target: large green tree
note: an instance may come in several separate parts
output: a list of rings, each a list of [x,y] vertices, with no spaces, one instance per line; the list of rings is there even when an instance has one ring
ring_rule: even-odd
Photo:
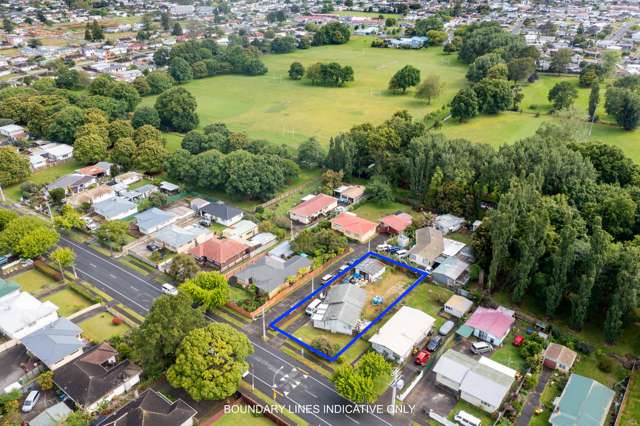
[[[406,65],[394,74],[389,82],[389,90],[394,91],[401,90],[404,94],[407,88],[418,85],[420,81],[420,70],[410,65]]]
[[[460,122],[466,121],[478,115],[480,110],[480,106],[478,98],[473,88],[463,88],[454,97],[451,102],[451,114],[452,118],[456,119]]]
[[[185,389],[190,396],[196,400],[220,400],[234,394],[237,390],[243,375],[249,368],[246,358],[254,351],[248,337],[226,324],[218,323],[211,323],[207,327],[195,329],[188,333],[178,348],[175,364],[171,366],[167,372],[167,380],[172,386]]]
[[[92,164],[107,159],[107,154],[108,146],[104,139],[95,134],[89,134],[78,138],[75,140],[74,145],[73,157],[79,162],[83,164]]]
[[[0,164],[2,165],[0,168],[0,186],[6,187],[24,181],[31,173],[29,160],[26,156],[20,155],[15,148],[6,146],[7,147],[0,147]]]
[[[201,310],[192,308],[191,299],[188,295],[180,293],[176,296],[162,296],[156,299],[144,321],[132,334],[133,351],[136,360],[140,362],[146,373],[153,378],[161,374],[175,362],[177,350],[184,338],[190,331],[205,326],[206,321]]]
[[[159,114],[162,126],[168,130],[173,130],[181,132],[186,132],[195,128],[199,122],[198,116],[196,112],[197,104],[195,99],[191,93],[180,87],[165,91],[158,97],[155,104],[155,108]]]
[[[550,90],[548,94],[548,100],[552,102],[553,105],[556,110],[567,109],[571,107],[575,101],[577,97],[578,93],[576,88],[571,82],[563,81],[555,84]]]
[[[213,310],[225,304],[229,299],[230,292],[228,283],[224,275],[218,272],[200,272],[190,279],[186,281],[180,286],[180,290],[190,295],[194,301],[203,305],[208,310]]]

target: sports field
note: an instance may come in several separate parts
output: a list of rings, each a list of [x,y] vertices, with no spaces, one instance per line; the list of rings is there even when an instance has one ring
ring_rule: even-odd
[[[390,117],[394,112],[405,109],[416,117],[420,117],[448,102],[458,90],[466,84],[465,75],[466,66],[458,62],[455,55],[444,55],[440,49],[433,48],[420,50],[375,49],[370,47],[371,38],[356,37],[346,45],[316,47],[281,55],[267,55],[262,58],[270,70],[266,75],[255,77],[230,75],[196,80],[184,85],[197,99],[201,126],[217,121],[224,121],[233,131],[244,131],[254,138],[262,138],[275,142],[295,145],[314,135],[326,146],[330,137],[355,125],[364,122],[379,123]],[[299,61],[306,67],[318,62],[333,61],[354,67],[355,81],[342,88],[316,87],[306,82],[289,80],[287,74],[289,66],[293,61]],[[421,77],[437,73],[446,84],[442,96],[430,105],[415,98],[411,89],[404,95],[390,94],[387,90],[388,82],[396,71],[409,64],[421,69]],[[151,104],[156,100],[152,97],[143,99],[143,104]]]

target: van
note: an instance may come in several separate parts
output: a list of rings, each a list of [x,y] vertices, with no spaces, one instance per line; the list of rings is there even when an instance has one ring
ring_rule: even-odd
[[[456,415],[454,419],[457,422],[462,425],[467,426],[481,426],[481,420],[474,416],[462,410],[460,410]]]
[[[397,256],[402,259],[408,256],[408,250],[404,249],[400,249],[402,250],[398,250],[396,253]]]
[[[489,343],[482,341],[478,342],[472,343],[471,350],[474,354],[482,354],[490,352],[494,349],[493,348]]]
[[[315,299],[306,307],[305,311],[306,315],[308,315],[310,316],[314,314],[317,309],[318,305],[320,305],[321,301],[320,299]]]
[[[333,275],[331,274],[327,274],[322,277],[322,282],[325,283],[332,279],[333,277]]]
[[[40,395],[39,391],[34,390],[29,393],[24,402],[22,406],[22,411],[25,413],[31,412],[37,403],[39,399]]]

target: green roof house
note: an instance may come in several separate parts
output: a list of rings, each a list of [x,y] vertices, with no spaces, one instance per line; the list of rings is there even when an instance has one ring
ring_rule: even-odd
[[[609,409],[614,397],[615,392],[596,381],[580,375],[572,374],[569,379],[560,397],[554,401],[555,408],[549,420],[550,424],[554,426],[602,426],[605,422]]]
[[[15,291],[20,289],[19,285],[13,282],[5,280],[1,278],[0,279],[0,299],[1,299]]]

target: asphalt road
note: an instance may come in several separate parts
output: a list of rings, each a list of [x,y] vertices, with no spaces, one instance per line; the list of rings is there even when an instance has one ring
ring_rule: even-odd
[[[388,414],[386,405],[367,407],[368,412],[353,412],[354,405],[337,394],[327,379],[314,371],[310,371],[303,365],[262,340],[259,323],[245,329],[255,348],[255,352],[248,360],[251,366],[249,375],[245,379],[265,394],[272,395],[272,385],[276,385],[277,401],[282,404],[312,425],[401,425],[410,424],[410,417],[405,415],[392,416]],[[74,249],[76,256],[76,269],[79,276],[123,304],[143,315],[147,314],[155,298],[162,294],[158,285],[149,280],[140,274],[84,245],[62,237],[60,244]],[[368,246],[353,246],[356,248],[349,258],[355,258],[361,255],[367,250]],[[267,323],[278,314],[279,308],[267,313]],[[215,316],[208,316],[213,320]],[[371,246],[375,248],[373,241]]]

